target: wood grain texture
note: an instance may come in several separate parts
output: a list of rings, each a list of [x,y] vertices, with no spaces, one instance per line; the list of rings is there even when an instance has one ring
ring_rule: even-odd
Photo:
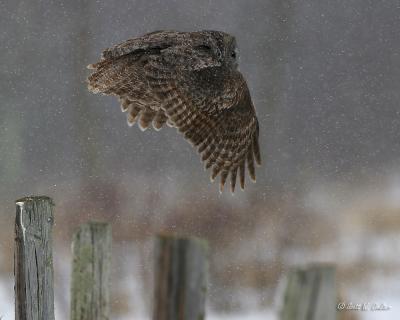
[[[54,218],[53,215],[53,203],[51,199],[47,197],[32,197],[34,196],[20,199],[16,201],[15,242],[14,268],[15,278],[15,320],[54,320],[53,262],[52,251],[52,230]]]
[[[165,235],[161,235],[156,238],[155,256],[155,297],[153,315],[153,320],[203,320],[205,316],[205,303],[207,279],[207,245],[205,241],[195,238],[187,238]]]
[[[290,271],[286,278],[286,285],[283,297],[283,307],[280,316],[280,320],[336,320],[336,315],[337,295],[335,281],[335,270],[334,266],[328,265],[314,265],[303,268],[297,268]]]
[[[73,255],[71,298],[71,320],[105,320],[109,319],[110,305],[109,300],[109,285],[111,258],[111,247],[112,243],[111,226],[105,223],[90,222],[79,227],[78,231],[74,234],[72,247]]]

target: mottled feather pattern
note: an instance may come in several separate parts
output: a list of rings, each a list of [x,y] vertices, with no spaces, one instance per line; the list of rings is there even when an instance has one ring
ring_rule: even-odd
[[[104,51],[100,62],[88,66],[95,71],[88,77],[88,87],[91,92],[118,96],[122,111],[127,113],[128,124],[133,125],[137,122],[142,131],[151,125],[158,131],[166,124],[175,127],[198,151],[206,169],[210,169],[212,181],[220,174],[220,191],[230,177],[231,192],[234,192],[238,174],[241,188],[245,185],[245,166],[251,178],[255,182],[255,164],[261,164],[260,151],[258,141],[259,129],[255,112],[245,80],[237,69],[237,62],[235,58],[236,44],[234,37],[222,32],[212,31],[189,32],[158,31],[122,43]]]

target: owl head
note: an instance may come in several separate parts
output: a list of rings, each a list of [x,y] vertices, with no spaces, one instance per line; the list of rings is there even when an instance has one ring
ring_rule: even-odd
[[[238,50],[236,44],[236,38],[229,34],[224,32],[218,31],[205,30],[198,32],[201,37],[201,45],[197,46],[197,50],[203,51],[206,53],[212,54],[221,66],[229,67],[237,70],[238,64]]]

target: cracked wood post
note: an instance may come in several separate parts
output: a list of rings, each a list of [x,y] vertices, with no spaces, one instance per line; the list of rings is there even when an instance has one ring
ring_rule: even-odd
[[[153,320],[203,320],[205,316],[205,301],[207,281],[207,245],[206,241],[196,238],[188,238],[164,235],[160,235],[156,238],[155,255],[155,266],[154,301]]]
[[[110,225],[106,223],[90,222],[89,223],[81,225],[73,237],[72,250],[73,257],[72,274],[70,320],[105,320],[109,319],[110,306],[109,297],[109,286],[112,238]]]
[[[286,278],[286,286],[283,297],[283,308],[281,309],[280,320],[317,320],[321,319],[328,320],[336,320],[336,315],[337,295],[335,277],[335,267],[332,265],[325,265],[313,265],[306,267],[301,267],[290,270]]]
[[[54,320],[53,264],[52,249],[53,205],[51,198],[47,197],[35,197],[33,196],[20,199],[16,201],[15,242],[14,268],[15,280],[15,320]]]

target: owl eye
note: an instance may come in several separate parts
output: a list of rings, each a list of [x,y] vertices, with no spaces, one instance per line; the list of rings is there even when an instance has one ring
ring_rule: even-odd
[[[231,57],[234,58],[236,58],[236,52],[234,51],[231,52]]]

